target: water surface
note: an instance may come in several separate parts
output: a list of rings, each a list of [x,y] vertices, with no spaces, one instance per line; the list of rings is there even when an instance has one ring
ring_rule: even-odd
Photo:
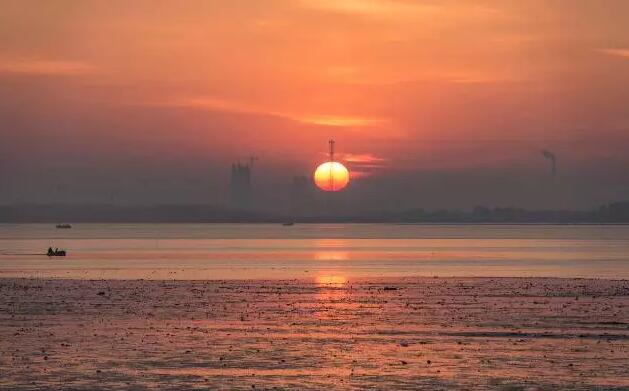
[[[298,224],[288,227],[277,224],[73,224],[73,229],[56,229],[53,224],[1,224],[0,229],[0,276],[91,278],[205,279],[347,278],[356,277],[475,276],[629,278],[629,226],[619,225],[471,225],[321,224]],[[49,258],[42,255],[49,246],[66,249],[69,255],[64,258]]]

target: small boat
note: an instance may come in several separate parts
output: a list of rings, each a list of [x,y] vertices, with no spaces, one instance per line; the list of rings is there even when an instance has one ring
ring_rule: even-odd
[[[285,222],[281,224],[284,226],[292,226],[296,223],[292,222]]]
[[[60,250],[58,249],[52,250],[52,248],[49,248],[46,255],[49,257],[65,257],[66,255],[66,251],[64,250]]]
[[[56,227],[58,229],[69,229],[73,227],[69,224],[65,223],[63,224],[57,224]]]

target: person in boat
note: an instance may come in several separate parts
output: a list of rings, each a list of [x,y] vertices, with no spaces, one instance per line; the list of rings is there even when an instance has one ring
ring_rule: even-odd
[[[49,248],[46,255],[50,257],[55,256],[55,257],[62,256],[66,256],[66,251],[64,250],[60,250],[57,248],[56,247],[54,251],[50,246]]]

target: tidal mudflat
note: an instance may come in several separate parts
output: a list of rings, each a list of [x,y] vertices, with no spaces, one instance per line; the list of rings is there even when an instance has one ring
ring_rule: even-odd
[[[553,390],[557,389],[610,390],[629,389],[629,280],[522,278],[411,278],[347,280],[343,277],[323,276],[311,280],[237,281],[159,281],[137,280],[0,279],[0,389],[9,389],[293,389],[390,389]]]

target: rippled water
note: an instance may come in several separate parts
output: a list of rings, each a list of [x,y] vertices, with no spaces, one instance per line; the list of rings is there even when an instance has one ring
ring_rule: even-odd
[[[1,224],[0,229],[0,276],[18,276],[100,278],[209,279],[298,278],[324,276],[356,277],[461,276],[532,276],[629,278],[629,226],[615,225],[431,225],[359,224],[298,224],[288,227],[277,224],[74,224],[72,229],[57,229],[51,224]],[[49,246],[66,249],[69,255],[64,258],[49,258],[42,255]]]

